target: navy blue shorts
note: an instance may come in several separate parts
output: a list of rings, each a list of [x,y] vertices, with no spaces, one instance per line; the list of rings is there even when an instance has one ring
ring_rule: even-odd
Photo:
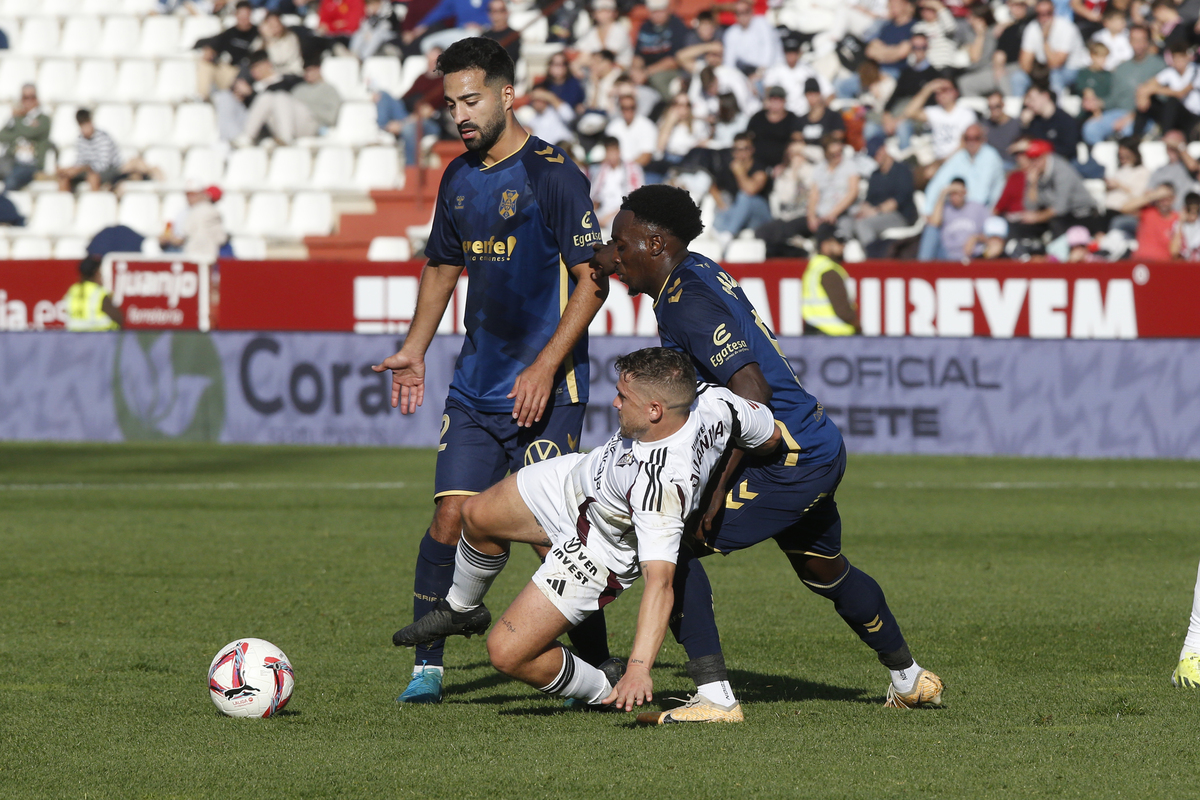
[[[725,505],[716,518],[706,541],[713,550],[725,554],[748,547],[773,537],[781,549],[788,553],[804,554],[834,559],[841,553],[841,521],[834,495],[846,469],[846,450],[843,443],[836,459],[826,464],[787,467],[776,464],[762,465],[749,464],[739,469],[731,479]]]
[[[578,449],[586,406],[582,404],[547,406],[541,421],[528,428],[519,427],[511,412],[487,413],[475,410],[450,397],[445,406],[435,474],[435,499],[450,495],[474,495],[482,492],[525,465],[545,460]]]

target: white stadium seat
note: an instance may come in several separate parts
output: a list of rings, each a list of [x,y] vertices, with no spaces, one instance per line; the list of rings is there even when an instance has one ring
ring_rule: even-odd
[[[182,176],[182,154],[177,148],[166,146],[154,146],[146,149],[143,154],[144,160],[150,165],[158,168],[163,174],[163,180],[167,182],[175,182],[180,180]]]
[[[77,107],[71,104],[59,104],[55,109],[51,118],[51,126],[50,139],[51,143],[60,148],[75,144],[79,135],[79,129],[75,117]],[[112,131],[102,127],[98,121],[96,125],[112,135]]]
[[[160,60],[154,96],[158,101],[177,103],[197,95],[198,90],[196,61],[189,59],[168,58]]]
[[[7,238],[0,237],[0,260],[7,260],[11,258],[11,245]]]
[[[363,190],[396,188],[400,182],[400,161],[398,148],[392,146],[364,147],[360,152],[354,179],[354,184]]]
[[[214,148],[206,146],[197,146],[189,149],[184,160],[181,177],[185,181],[193,181],[206,185],[210,185],[219,183],[223,174],[224,160],[221,154]]]
[[[312,154],[307,148],[293,147],[278,147],[272,154],[266,182],[268,187],[278,189],[307,188],[310,184],[309,180],[312,168]]]
[[[13,115],[13,107],[7,104],[0,103],[0,128],[4,127],[9,122]]]
[[[26,224],[31,233],[52,233],[70,228],[73,222],[75,210],[75,198],[70,192],[53,191],[39,194],[34,201],[32,213]]]
[[[143,22],[138,48],[141,55],[148,56],[167,56],[176,52],[180,34],[180,22],[178,17],[172,16],[155,15],[147,17]]]
[[[394,97],[398,97],[403,94],[401,85],[402,75],[400,60],[393,56],[374,56],[365,60],[362,65],[362,79],[369,90],[377,90],[382,91]]]
[[[112,93],[112,99],[126,102],[143,101],[154,96],[156,76],[156,69],[154,61],[139,59],[128,59],[121,61],[117,69],[117,75]]]
[[[267,256],[266,240],[261,237],[253,236],[239,236],[231,236],[231,246],[235,258],[246,260],[265,260]]]
[[[101,101],[113,99],[127,99],[114,97],[114,88],[117,82],[117,67],[111,59],[86,59],[80,64],[78,81],[75,86],[74,99],[78,102],[85,104],[93,104]]]
[[[426,72],[428,64],[426,56],[420,55],[414,55],[404,59],[402,64],[401,81],[395,97],[399,97],[408,92],[418,78]]]
[[[731,263],[758,263],[766,260],[766,243],[759,239],[744,239],[738,238],[729,242],[724,255],[724,260]]]
[[[7,56],[0,63],[0,101],[16,101],[19,97],[22,86],[26,84],[35,84],[37,76],[37,66],[34,59],[23,57]]]
[[[178,106],[175,121],[174,143],[182,147],[196,145],[215,144],[218,140],[215,112],[212,106],[206,103],[185,103]]]
[[[234,189],[252,189],[261,187],[265,184],[268,167],[268,154],[265,149],[256,147],[247,147],[234,150],[230,153],[222,184],[223,188]]]
[[[323,79],[335,88],[344,100],[359,100],[367,97],[360,76],[358,59],[353,56],[333,56],[325,58],[321,65],[321,71]]]
[[[132,106],[125,104],[109,103],[98,106],[93,113],[93,120],[96,127],[108,133],[119,144],[124,144],[132,141],[134,118]]]
[[[125,13],[137,15],[142,15],[147,14],[155,10],[157,4],[157,0],[123,0],[123,5],[122,9]]]
[[[189,15],[184,17],[181,32],[176,51],[184,52],[192,50],[198,40],[209,38],[221,32],[222,24],[218,17],[210,15]]]
[[[20,214],[26,218],[27,222],[31,218],[33,205],[32,194],[26,190],[15,191],[7,192],[6,195],[13,203]]]
[[[140,22],[136,17],[110,16],[105,18],[100,41],[99,50],[101,54],[112,57],[127,58],[136,54],[141,28]]]
[[[337,145],[328,145],[320,148],[317,153],[310,184],[315,188],[324,189],[335,189],[347,187],[353,185],[354,163],[354,155],[351,148]]]
[[[170,143],[174,120],[174,113],[170,105],[155,103],[145,103],[137,107],[132,132],[134,144],[140,147],[145,147]]]
[[[144,236],[157,236],[162,232],[163,224],[160,215],[161,208],[159,199],[156,194],[147,192],[129,192],[121,199],[117,214],[117,220],[118,224],[126,225]]]
[[[87,16],[68,16],[65,21],[62,30],[62,38],[58,51],[61,55],[79,57],[92,55],[98,51],[101,35],[101,26],[99,18]]]
[[[373,238],[369,246],[367,257],[368,261],[407,261],[412,257],[411,246],[407,238],[401,237],[381,237]]]
[[[1113,173],[1118,167],[1118,144],[1114,141],[1101,141],[1091,147],[1091,154],[1094,160],[1104,168],[1107,174]]]
[[[13,260],[34,259],[48,259],[52,257],[52,249],[50,240],[46,238],[33,236],[23,236],[13,240],[10,256]]]
[[[56,161],[56,167],[67,167],[74,166],[77,162],[78,153],[75,144],[58,146],[58,153]],[[48,160],[46,170],[48,173],[52,171]],[[48,153],[48,158],[54,153]]]
[[[78,0],[39,0],[35,3],[25,3],[26,6],[33,6],[35,13],[48,16],[65,17],[78,13]]]
[[[89,239],[81,237],[70,236],[68,237],[60,237],[55,241],[53,249],[53,258],[63,260],[75,260],[82,259],[86,254],[86,249]]]
[[[327,236],[332,232],[333,222],[332,200],[330,194],[323,192],[299,192],[293,197],[290,229],[299,236]]]
[[[22,25],[20,35],[17,39],[14,49],[17,53],[37,56],[51,55],[57,52],[60,32],[58,20],[52,17],[31,17],[26,19]]]
[[[377,125],[377,117],[375,105],[370,102],[344,102],[340,108],[338,119],[331,138],[338,143],[359,146],[378,143],[383,140],[383,135]]]
[[[42,62],[39,70],[37,82],[39,99],[50,104],[73,100],[75,96],[75,90],[78,79],[76,64],[73,60],[57,59],[49,59]]]
[[[122,7],[120,0],[82,0],[82,4],[80,9],[80,13],[85,14],[93,14],[99,16],[104,16],[121,13]]]
[[[239,192],[232,192],[226,191],[217,206],[226,230],[231,234],[240,233],[245,229],[247,212],[245,195]],[[165,208],[166,204],[164,200],[164,218],[166,218]]]
[[[260,191],[252,194],[246,210],[244,228],[246,233],[264,236],[277,236],[288,229],[288,196],[281,192]]]
[[[1165,144],[1160,141],[1143,141],[1139,146],[1139,150],[1143,164],[1151,172],[1168,163],[1168,158]]]
[[[104,191],[82,193],[79,197],[76,204],[75,221],[74,230],[77,235],[92,237],[101,229],[115,224],[117,219],[117,201],[115,196],[112,192]],[[60,233],[63,228],[57,229]]]
[[[163,196],[160,209],[160,219],[165,230],[166,225],[180,222],[188,206],[186,196],[183,192],[169,192]]]

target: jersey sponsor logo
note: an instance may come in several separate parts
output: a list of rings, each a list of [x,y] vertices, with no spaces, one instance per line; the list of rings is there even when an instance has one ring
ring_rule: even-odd
[[[603,235],[598,231],[594,230],[584,234],[574,234],[573,241],[574,246],[579,247],[585,246],[592,243],[599,242],[603,242]]]
[[[464,201],[465,197],[460,195],[456,197],[454,208],[454,210],[464,210]]]
[[[710,357],[709,360],[713,367],[718,367],[726,361],[741,352],[748,349],[748,343],[744,340],[739,340],[728,343],[719,351]]]
[[[592,229],[593,225],[591,219],[592,221],[592,211],[587,211],[584,215],[581,222],[581,227],[588,230]]]
[[[524,456],[524,463],[528,465],[553,458],[561,455],[561,450],[558,444],[550,440],[544,439],[539,439],[531,443],[526,449]]]
[[[515,204],[520,194],[514,190],[505,190],[502,195],[499,211],[501,217],[507,219],[515,215]]]
[[[731,334],[726,329],[726,325],[722,322],[714,331],[712,338],[713,344],[719,347],[723,347],[731,338]]]
[[[508,260],[515,249],[518,239],[514,236],[509,236],[503,240],[498,240],[493,236],[486,240],[467,240],[462,242],[463,254],[481,256],[478,260],[490,260],[495,261]]]

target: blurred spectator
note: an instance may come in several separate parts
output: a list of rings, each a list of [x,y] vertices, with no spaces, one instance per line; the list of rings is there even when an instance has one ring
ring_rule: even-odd
[[[1180,215],[1175,209],[1176,198],[1174,186],[1167,181],[1155,187],[1144,199],[1150,200],[1140,211],[1137,232],[1137,258],[1141,261],[1161,261],[1170,260],[1178,256],[1180,243],[1177,229]],[[1128,211],[1133,209],[1127,205]]]
[[[521,56],[521,33],[510,28],[509,21],[509,9],[506,0],[487,0],[488,26],[482,33],[483,37],[496,41],[504,48],[514,63],[518,62]]]
[[[1085,41],[1102,29],[1103,12],[1106,0],[1070,0],[1069,6],[1072,14],[1066,16],[1073,19],[1075,25]]]
[[[997,91],[987,95],[988,111],[988,118],[985,124],[987,143],[1003,156],[1009,152],[1009,147],[1021,136],[1021,125],[1019,120],[1008,116],[1005,111],[1004,95]]]
[[[1166,148],[1168,163],[1153,171],[1148,184],[1153,187],[1170,182],[1174,188],[1177,207],[1181,207],[1182,199],[1189,193],[1197,190],[1196,175],[1200,165],[1187,151],[1185,138],[1180,131],[1167,131],[1161,139]]]
[[[1054,92],[1041,86],[1033,85],[1026,93],[1021,117],[1023,135],[1032,140],[1039,139],[1049,141],[1057,154],[1061,156],[1069,162],[1075,162],[1077,158],[1077,145],[1080,139],[1080,126],[1070,115],[1058,108]]]
[[[122,312],[115,304],[109,292],[101,286],[97,276],[102,260],[90,255],[81,260],[78,266],[80,280],[69,288],[63,300],[67,309],[66,329],[75,332],[94,332],[120,329],[125,321]]]
[[[925,187],[926,201],[925,214],[932,214],[934,204],[944,188],[954,179],[961,179],[965,183],[967,200],[989,209],[996,205],[1005,187],[1005,173],[1003,160],[999,152],[985,142],[985,135],[981,124],[972,124],[963,134],[961,148],[945,161]],[[922,260],[933,260],[936,256],[938,240],[932,229],[927,227],[922,233],[918,257]]]
[[[576,113],[581,113],[585,107],[585,92],[582,84],[570,71],[569,64],[566,54],[561,51],[552,55],[548,63],[546,76],[541,85],[546,89],[553,93]]]
[[[593,25],[589,31],[575,43],[575,49],[582,54],[590,55],[606,50],[612,53],[616,62],[627,67],[633,55],[633,48],[631,30],[627,19],[619,16],[615,0],[592,0],[591,11]],[[585,63],[585,59],[580,59],[579,63]]]
[[[885,229],[912,226],[919,217],[914,202],[914,187],[912,170],[905,164],[895,161],[886,147],[882,136],[877,136],[867,143],[867,154],[875,160],[877,168],[869,177],[866,195],[854,214],[854,236],[864,248],[870,247]]]
[[[1109,52],[1107,46],[1097,41],[1091,41],[1087,46],[1091,62],[1088,67],[1078,72],[1072,87],[1073,93],[1083,98],[1089,97],[1089,93],[1096,98],[1107,97],[1111,92],[1111,71],[1105,66]]]
[[[1065,260],[1070,263],[1076,263],[1094,261],[1099,260],[1093,251],[1093,237],[1087,228],[1083,226],[1072,226],[1064,236],[1068,252]]]
[[[1178,229],[1178,242],[1175,248],[1179,257],[1188,261],[1195,261],[1200,260],[1200,194],[1191,191],[1185,196],[1184,207]]]
[[[616,64],[614,54],[607,50],[601,50],[592,57],[585,92],[585,104],[589,110],[595,110],[605,114],[613,104],[613,91],[617,81],[621,76],[621,72]]]
[[[46,154],[50,146],[51,118],[41,109],[36,88],[33,84],[24,84],[21,89],[20,99],[13,112],[13,116],[0,131],[0,179],[4,179],[6,191],[19,190],[31,182],[36,173],[44,169]]]
[[[1025,209],[1009,229],[1014,239],[1037,240],[1047,231],[1054,237],[1061,236],[1071,225],[1080,224],[1090,227],[1095,224],[1096,204],[1078,172],[1063,158],[1055,153],[1051,144],[1043,140],[1032,140],[1026,149],[1029,165],[1026,171],[1026,196]]]
[[[443,96],[442,75],[437,70],[437,60],[442,52],[440,48],[432,48],[426,55],[426,72],[420,75],[402,98],[395,98],[383,92],[378,92],[374,95],[377,111],[377,123],[380,128],[402,140],[405,148],[405,164],[418,165],[420,140],[425,136],[438,135],[441,130],[438,120],[438,110],[444,105]]]
[[[684,41],[684,48],[686,49],[709,45],[721,42],[721,27],[717,19],[716,12],[712,9],[703,9],[696,13],[693,24],[689,29]]]
[[[1145,131],[1148,120],[1153,119],[1162,131],[1179,130],[1189,135],[1200,120],[1200,90],[1196,85],[1198,77],[1197,66],[1192,59],[1192,52],[1186,44],[1176,43],[1170,46],[1167,55],[1168,66],[1137,89],[1136,104],[1138,113],[1134,126],[1135,131]]]
[[[870,59],[864,59],[859,66],[858,75],[862,89],[859,99],[864,116],[864,138],[868,139],[882,134],[885,110],[890,99],[895,94],[896,80],[879,70],[878,65]]]
[[[349,50],[361,61],[379,54],[386,46],[397,41],[401,24],[397,17],[395,9],[389,0],[365,0],[364,9],[364,16],[358,28],[350,39]]]
[[[914,21],[914,8],[911,0],[888,0],[888,21],[880,28],[875,37],[868,42],[864,54],[879,64],[881,70],[895,78],[899,76],[900,72],[912,51],[912,40]]]
[[[687,26],[669,10],[670,0],[645,0],[649,16],[640,27],[636,35],[634,49],[635,54],[642,56],[648,73],[648,83],[665,99],[670,97],[670,83],[682,74],[675,56],[686,40],[688,32]]]
[[[714,225],[719,240],[725,245],[743,230],[756,228],[770,221],[770,209],[766,198],[769,194],[770,172],[769,166],[757,157],[752,133],[740,133],[734,139],[731,158],[726,167],[716,172],[711,190],[717,206]]]
[[[882,119],[883,132],[888,136],[899,135],[902,149],[907,149],[912,129],[911,121],[902,117],[912,98],[919,94],[924,87],[932,81],[941,77],[940,72],[932,67],[926,58],[927,40],[923,33],[912,36],[908,61],[900,73],[891,97],[886,104]]]
[[[605,158],[591,169],[591,196],[604,240],[611,236],[611,225],[626,196],[645,183],[642,168],[638,164],[622,159],[621,143],[614,137],[606,136],[602,141],[605,151]]]
[[[709,139],[710,129],[706,122],[694,116],[691,103],[685,95],[677,95],[659,120],[656,157],[646,168],[647,182],[660,182],[671,167],[680,164],[688,153],[699,147],[705,147]]]
[[[58,168],[56,177],[61,191],[71,191],[78,183],[86,181],[92,191],[97,191],[103,186],[114,186],[122,180],[131,178],[140,180],[149,176],[154,180],[162,180],[162,171],[151,167],[138,156],[126,162],[122,159],[120,148],[107,132],[95,128],[90,111],[81,108],[75,115],[81,132],[77,140],[77,162],[75,166]]]
[[[9,41],[7,34],[3,28],[0,28],[0,50],[8,50],[10,46]]]
[[[571,106],[543,86],[536,86],[528,94],[528,110],[523,110],[521,117],[530,133],[547,142],[554,144],[570,143],[574,137],[570,127],[575,118],[575,113]]]
[[[285,75],[299,75],[303,73],[303,62],[300,41],[295,33],[285,28],[278,14],[268,12],[258,27],[259,35],[252,44],[252,50],[266,52],[276,72]]]
[[[1105,63],[1105,70],[1111,71],[1134,56],[1127,27],[1126,14],[1121,9],[1111,6],[1104,10],[1103,19],[1103,27],[1091,37],[1091,41],[1105,45],[1108,52]]]
[[[957,80],[960,90],[964,96],[985,96],[996,91],[1003,91],[1007,84],[1003,57],[997,58],[997,25],[991,10],[986,4],[971,5],[967,21],[973,36],[966,49],[968,64]]]
[[[1010,74],[1011,89],[1013,94],[1024,95],[1029,88],[1036,65],[1049,72],[1049,87],[1056,92],[1061,92],[1072,84],[1078,70],[1088,66],[1090,60],[1078,28],[1066,17],[1056,16],[1054,3],[1050,0],[1038,0],[1035,6],[1036,20],[1025,27],[1021,43],[1020,70]]]
[[[802,304],[803,334],[808,335],[823,335],[844,336],[862,333],[857,311],[846,287],[849,276],[839,262],[844,254],[843,242],[845,237],[832,224],[824,224],[816,233],[815,237],[818,253],[808,261],[802,279]]]
[[[269,126],[270,136],[279,143],[288,145],[300,137],[315,136],[319,127],[310,109],[290,91],[305,80],[299,76],[278,74],[266,54],[260,51],[251,58],[250,72],[254,80],[253,89],[241,135],[234,141],[235,146],[249,146],[266,134],[265,127]]]
[[[994,259],[1003,257],[1008,237],[1009,227],[1006,220],[998,216],[991,216],[986,219],[981,233],[970,238],[964,245],[964,251],[975,254],[971,258]]]
[[[820,145],[830,135],[838,132],[845,133],[845,123],[840,113],[829,110],[819,83],[815,78],[809,78],[804,87],[804,94],[809,107],[808,113],[799,117],[796,124],[797,129],[806,143],[813,145]]]
[[[637,113],[637,100],[630,94],[623,94],[618,99],[618,115],[609,121],[605,129],[606,134],[617,139],[620,143],[622,160],[643,166],[651,162],[657,141],[657,128],[648,118]]]
[[[178,223],[172,221],[160,239],[160,244],[164,250],[181,250],[185,255],[199,259],[214,260],[219,256],[222,248],[227,244],[228,237],[215,202],[221,197],[219,188],[212,186],[205,188],[194,183],[185,188],[188,206]]]
[[[336,125],[338,115],[342,102],[342,97],[334,86],[324,81],[319,62],[310,62],[304,66],[304,82],[297,84],[291,91],[293,96],[307,107],[320,129],[329,129]]]
[[[743,110],[739,108],[737,98],[732,94],[722,94],[719,99],[719,105],[718,112],[712,121],[712,134],[708,147],[718,151],[732,147],[735,136],[746,129],[750,116]]]
[[[783,36],[782,43],[784,62],[768,68],[763,77],[763,84],[768,87],[781,87],[786,91],[786,108],[798,117],[808,113],[809,107],[805,93],[805,87],[809,79],[817,80],[822,96],[829,98],[834,94],[832,85],[811,66],[800,59],[801,38],[793,33]],[[869,84],[864,83],[861,88],[863,92],[869,91]]]
[[[404,4],[406,8],[406,12],[400,22],[398,43],[401,49],[401,57],[404,58],[421,53],[421,44],[420,37],[424,32],[424,27],[421,34],[417,33],[420,21],[437,6],[440,0],[408,0]]]
[[[942,163],[957,150],[967,128],[973,126],[977,120],[975,112],[962,102],[956,85],[950,79],[936,79],[926,84],[916,96],[910,101],[903,114],[903,118],[925,123],[930,130],[934,160],[931,164],[925,165],[916,177],[919,185],[924,185]],[[925,105],[932,94],[936,104]],[[901,136],[900,148],[904,148],[908,145]]]
[[[23,227],[26,223],[25,217],[21,214],[12,201],[6,194],[0,193],[0,226],[5,227]]]
[[[773,171],[782,164],[787,146],[795,138],[801,137],[798,129],[799,118],[786,108],[786,91],[779,87],[767,88],[764,108],[749,118],[746,131],[753,134],[754,148],[759,161],[767,166]]]
[[[735,68],[753,79],[761,78],[762,72],[768,68],[783,62],[783,53],[779,34],[765,16],[754,15],[754,4],[749,0],[738,0],[735,4],[735,23],[725,30],[723,37],[724,53],[724,65]]]
[[[1011,84],[1012,76],[1021,70],[1020,61],[1020,52],[1025,28],[1035,20],[1030,12],[1027,0],[1008,0],[1007,4],[1010,20],[1007,24],[998,26],[996,31],[997,47],[995,58],[995,66],[998,72],[1002,73],[1002,81],[999,88],[1007,94],[1012,94]]]
[[[795,235],[808,235],[807,220],[807,206],[812,180],[813,167],[807,157],[805,145],[800,142],[793,142],[788,146],[784,167],[775,178],[768,200],[772,219],[756,229],[756,236],[767,244],[767,257],[798,257],[804,253],[789,244],[788,240]]]
[[[844,157],[844,138],[836,133],[830,133],[821,141],[826,162],[815,167],[808,203],[807,214],[808,231],[816,231],[821,224],[833,225],[845,234],[851,226],[851,220],[847,215],[858,200],[860,176],[852,160]]]
[[[1151,20],[1149,21],[1155,44],[1162,51],[1177,45],[1196,44],[1198,38],[1195,29],[1197,10],[1193,4],[1190,10],[1190,19],[1185,19],[1181,11],[1183,4],[1177,5],[1171,0],[1155,0],[1151,6]]]
[[[416,26],[402,34],[402,40],[406,45],[419,40],[421,51],[426,54],[433,47],[444,49],[454,42],[466,37],[480,35],[490,24],[487,11],[487,4],[482,0],[442,0],[420,19]],[[454,19],[454,27],[437,30],[435,27],[449,22]]]
[[[641,57],[635,55],[624,75],[618,79],[618,85],[623,81],[628,83],[638,101],[638,114],[649,117],[657,115],[657,110],[663,102],[664,98],[653,88],[648,83],[648,72],[644,62]],[[619,88],[618,92],[625,91]]]
[[[983,234],[984,224],[989,215],[989,209],[980,203],[967,200],[966,184],[961,178],[954,178],[939,194],[928,220],[928,228],[938,229],[939,239],[935,260],[947,260],[960,261],[971,257],[973,253],[965,249],[967,244],[974,241]]]
[[[350,38],[358,29],[365,14],[365,0],[321,0],[317,9],[318,19],[317,33],[321,36],[329,38],[345,46],[349,45]]]
[[[1142,163],[1137,140],[1125,139],[1119,143],[1117,154],[1118,158],[1118,167],[1105,177],[1107,191],[1105,204],[1106,212],[1112,215],[1121,214],[1123,207],[1133,199],[1146,193],[1149,186],[1151,172]]]
[[[1148,29],[1142,25],[1135,25],[1130,28],[1129,39],[1133,55],[1131,59],[1118,66],[1113,72],[1111,94],[1101,99],[1103,106],[1099,113],[1083,124],[1082,137],[1090,146],[1115,134],[1124,137],[1133,133],[1136,114],[1136,96],[1138,87],[1153,78],[1165,68],[1163,61],[1151,51]]]
[[[248,0],[240,0],[236,6],[235,24],[213,37],[199,40],[194,46],[202,51],[198,64],[197,89],[201,98],[208,99],[214,88],[226,90],[231,88],[241,69],[248,65],[250,55],[254,50],[253,45],[259,34],[257,27],[251,22],[252,6]]]
[[[692,64],[692,77],[688,92],[698,114],[710,117],[717,113],[720,96],[729,93],[735,96],[740,109],[750,114],[758,110],[758,101],[750,84],[746,77],[740,70],[724,63],[724,45],[717,41],[704,53],[703,58]]]
[[[954,18],[946,7],[938,0],[918,0],[917,11],[919,18],[912,27],[913,33],[922,33],[928,38],[928,60],[937,69],[942,70],[955,65],[958,47],[953,37],[957,28]]]

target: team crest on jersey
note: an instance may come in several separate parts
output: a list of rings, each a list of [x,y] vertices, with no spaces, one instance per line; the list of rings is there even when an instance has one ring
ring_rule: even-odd
[[[550,440],[544,439],[540,439],[531,443],[526,449],[524,456],[524,461],[525,465],[529,465],[562,455],[561,450],[558,444]]]
[[[630,465],[634,463],[634,456],[632,452],[629,452],[624,455],[616,462],[616,466],[621,467]]]
[[[499,210],[501,217],[507,219],[515,215],[515,204],[519,196],[518,192],[514,190],[507,190],[503,192]]]

